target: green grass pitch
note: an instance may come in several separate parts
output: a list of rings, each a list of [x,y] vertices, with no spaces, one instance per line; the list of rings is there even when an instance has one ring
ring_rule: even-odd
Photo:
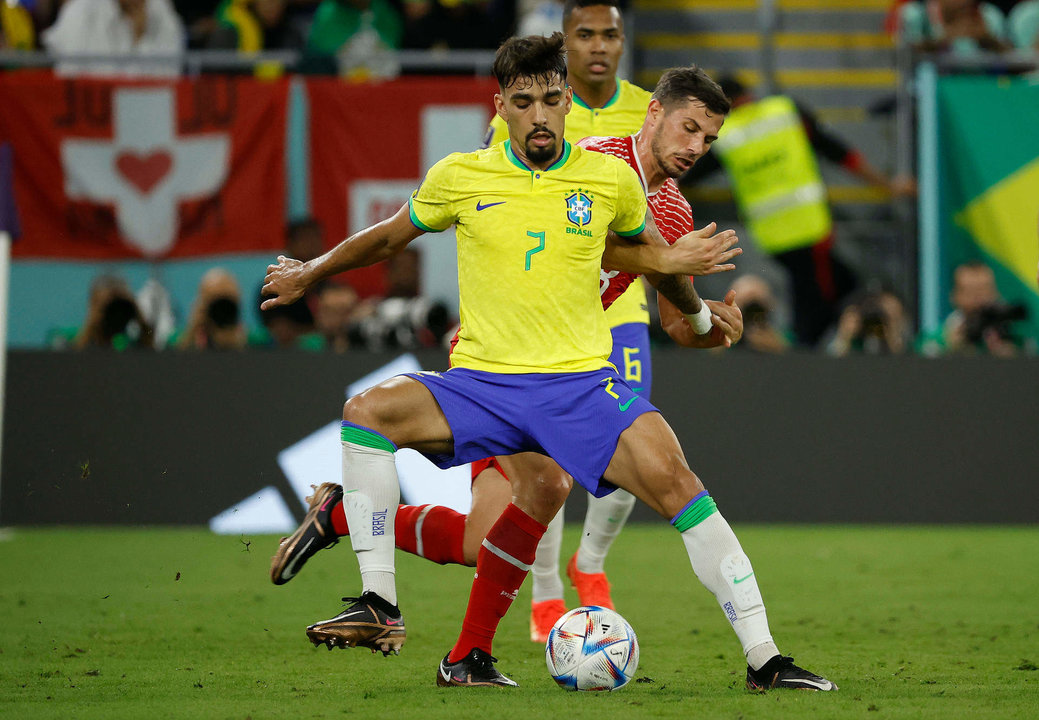
[[[696,580],[675,531],[662,524],[626,528],[608,561],[616,604],[639,635],[642,655],[636,682],[614,693],[567,693],[556,687],[546,672],[542,648],[528,641],[528,585],[500,629],[495,651],[501,669],[520,683],[520,689],[438,689],[434,682],[437,664],[453,643],[464,610],[472,569],[438,566],[399,553],[398,585],[409,638],[400,657],[311,647],[302,631],[308,623],[337,614],[340,595],[357,594],[356,565],[347,542],[318,554],[296,580],[283,587],[271,586],[266,573],[276,539],[268,536],[220,537],[198,529],[17,529],[0,531],[0,718],[520,718],[869,718],[1037,718],[1039,707],[1039,529],[979,527],[737,526],[736,530],[753,561],[779,648],[841,685],[837,694],[745,692],[743,656],[720,608]],[[565,548],[573,549],[579,529],[568,526]]]

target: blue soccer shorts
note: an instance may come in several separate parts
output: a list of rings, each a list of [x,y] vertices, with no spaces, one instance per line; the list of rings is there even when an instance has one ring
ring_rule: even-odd
[[[454,455],[426,454],[429,459],[443,469],[492,456],[529,451],[540,452],[552,458],[581,485],[598,498],[607,494],[615,488],[601,479],[615,452],[620,435],[643,413],[658,411],[654,406],[625,383],[611,366],[599,370],[579,373],[557,373],[503,374],[455,367],[445,372],[422,372],[408,374],[430,390],[449,423],[454,441]]]

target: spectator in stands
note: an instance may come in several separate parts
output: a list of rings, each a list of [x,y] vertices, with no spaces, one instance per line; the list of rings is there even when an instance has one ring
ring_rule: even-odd
[[[303,37],[291,22],[287,12],[287,0],[224,0],[216,13],[217,23],[206,44],[211,49],[232,49],[247,53],[278,49],[301,50],[304,45]]]
[[[32,16],[25,0],[3,0],[0,4],[0,50],[33,50],[36,46],[36,35]]]
[[[404,0],[405,33],[404,46],[409,48],[496,49],[501,41],[510,34],[514,18],[514,3],[504,2],[500,0]]]
[[[890,179],[872,167],[863,155],[832,134],[825,131],[810,112],[783,94],[757,99],[736,78],[728,77],[719,82],[733,104],[713,151],[699,160],[682,180],[686,186],[725,166],[736,203],[753,241],[787,270],[791,281],[794,331],[799,345],[813,348],[838,316],[842,301],[855,289],[857,282],[851,270],[832,254],[833,228],[826,189],[818,166],[816,153],[848,170],[862,180],[885,189],[895,196],[915,194],[915,184],[911,178]]]
[[[910,325],[903,303],[894,293],[888,290],[871,290],[846,306],[840,317],[835,334],[827,346],[828,354],[839,357],[851,354],[884,355],[902,355],[909,349],[911,336]]]
[[[187,30],[187,44],[189,49],[201,49],[207,47],[210,36],[217,26],[217,20],[215,15],[219,6],[223,4],[223,0],[173,0],[174,7]]]
[[[334,72],[352,79],[361,80],[371,77],[390,78],[400,73],[396,52],[401,46],[404,24],[397,10],[389,0],[323,0],[316,10],[306,43],[305,68],[311,71]]]
[[[790,340],[784,331],[779,328],[776,315],[777,301],[768,282],[761,276],[753,274],[744,274],[735,280],[731,287],[743,312],[744,330],[741,342],[733,346],[737,348],[762,353],[774,354],[786,352],[790,346]]]
[[[1025,0],[1016,5],[1009,13],[1007,22],[1008,32],[1008,38],[1015,49],[1039,51],[1039,0]]]
[[[1006,38],[1006,19],[1000,9],[990,3],[977,0],[926,0],[926,2],[907,2],[899,8],[898,25],[900,36],[914,48],[924,51],[952,52],[958,54],[973,54],[980,50],[1000,52],[1009,48]]]
[[[323,339],[326,348],[338,353],[363,347],[364,340],[359,321],[371,313],[371,306],[359,299],[357,294],[349,284],[328,283],[319,292],[315,320],[316,329]]]
[[[275,346],[285,348],[298,347],[301,341],[314,332],[315,328],[314,310],[316,307],[320,288],[315,288],[306,294],[300,301],[287,306],[281,306],[265,311],[259,310],[259,306],[263,299],[261,280],[255,304],[261,320]],[[325,250],[325,238],[323,225],[315,219],[309,217],[291,223],[288,229],[284,254],[305,262],[321,255]]]
[[[432,347],[440,345],[445,335],[453,328],[453,321],[447,308],[443,303],[432,301],[421,293],[420,281],[421,273],[421,256],[416,248],[408,248],[386,261],[386,273],[387,291],[385,296],[375,304],[370,313],[365,312],[359,324],[360,336],[365,346],[370,349]]]
[[[1004,304],[997,288],[994,273],[989,266],[979,261],[972,261],[959,265],[954,271],[951,299],[954,310],[946,319],[943,330],[943,339],[946,352],[958,354],[984,353],[996,356],[1005,357],[1019,355],[1022,340],[1014,331],[1013,322],[1026,319],[1027,311],[1023,306]]]
[[[124,279],[118,276],[106,274],[96,278],[91,285],[85,322],[69,343],[62,342],[61,338],[52,338],[52,345],[58,348],[71,347],[75,349],[106,348],[121,350],[132,347],[152,348],[153,330],[143,319],[130,288]]]
[[[531,8],[521,16],[517,25],[516,35],[521,37],[535,35],[549,36],[563,26],[563,0],[543,0]]]
[[[56,67],[57,73],[68,75],[102,75],[171,76],[179,73],[185,42],[184,28],[168,0],[68,0],[62,6],[54,25],[43,33],[44,44],[50,53],[59,57]],[[67,57],[77,55],[122,56],[121,60],[99,62]]]
[[[247,332],[241,318],[241,290],[236,278],[227,270],[217,267],[207,271],[201,279],[188,323],[176,342],[177,348],[204,350],[241,350],[247,345]]]

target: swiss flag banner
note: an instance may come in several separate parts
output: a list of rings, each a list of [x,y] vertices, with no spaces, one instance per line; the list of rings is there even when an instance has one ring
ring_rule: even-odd
[[[57,78],[47,72],[0,73],[0,137],[13,145],[15,197],[22,225],[22,238],[13,250],[16,257],[59,258],[161,258],[278,249],[284,243],[287,81],[266,82],[243,76],[212,76],[174,81],[136,82]]]
[[[310,117],[310,186],[314,214],[323,224],[332,243],[394,214],[407,199],[431,164],[453,151],[473,151],[479,146],[494,110],[493,98],[499,87],[493,78],[462,77],[406,77],[383,83],[349,84],[335,78],[309,78],[306,83]],[[382,265],[348,272],[347,278],[361,296],[380,295],[385,291]]]

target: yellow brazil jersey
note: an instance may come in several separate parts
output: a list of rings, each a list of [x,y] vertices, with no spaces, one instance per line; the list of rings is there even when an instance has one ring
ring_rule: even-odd
[[[582,149],[564,141],[562,157],[547,170],[530,169],[517,158],[508,142],[470,153],[454,153],[433,166],[409,201],[412,222],[423,231],[438,232],[456,224],[461,329],[451,358],[453,366],[500,373],[588,372],[607,366],[612,342],[599,294],[599,273],[607,228],[627,237],[643,230],[647,206],[639,177],[622,159]]]
[[[630,82],[618,78],[616,92],[602,108],[591,108],[575,94],[573,106],[566,118],[564,137],[571,143],[576,143],[586,137],[595,136],[607,136],[624,137],[635,133],[642,127],[652,94]],[[640,281],[632,284],[606,311],[609,327],[635,322],[648,323],[649,318],[644,284]],[[508,139],[507,124],[495,113],[487,132],[485,147],[500,143]]]

